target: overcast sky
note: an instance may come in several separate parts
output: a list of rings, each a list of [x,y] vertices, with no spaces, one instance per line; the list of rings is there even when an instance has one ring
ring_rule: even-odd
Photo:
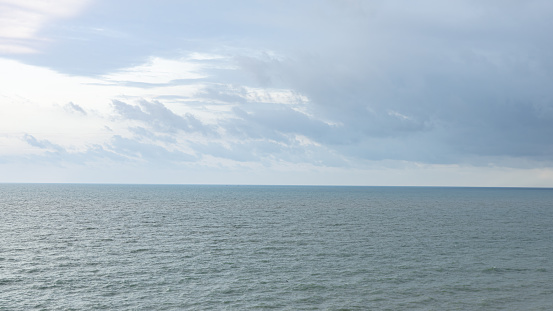
[[[361,0],[243,1],[63,0],[0,0],[0,182],[51,182],[382,185],[481,186],[553,186],[553,0],[457,0],[383,1]]]

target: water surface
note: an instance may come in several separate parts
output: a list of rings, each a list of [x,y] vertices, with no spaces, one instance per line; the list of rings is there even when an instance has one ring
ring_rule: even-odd
[[[247,310],[251,309],[312,310],[551,310],[553,302],[553,189],[481,188],[355,187],[257,186],[227,186],[0,184],[0,310]]]

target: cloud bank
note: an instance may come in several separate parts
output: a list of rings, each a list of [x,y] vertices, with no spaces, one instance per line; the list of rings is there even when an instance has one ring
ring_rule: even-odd
[[[217,176],[242,183],[299,183],[461,185],[552,185],[553,111],[551,40],[553,5],[546,1],[479,2],[458,0],[439,5],[430,0],[408,4],[397,1],[328,1],[253,1],[233,6],[220,1],[166,3],[159,6],[142,2],[123,17],[114,14],[128,3],[93,2],[78,18],[57,23],[57,39],[45,53],[0,59],[0,63],[11,70],[0,77],[11,91],[1,91],[2,122],[0,138],[5,146],[0,156],[4,163],[42,162],[83,171],[120,166],[130,177],[109,180],[129,182],[147,172],[157,181],[217,183]],[[50,13],[57,17],[72,11]],[[182,172],[182,178],[167,172]]]

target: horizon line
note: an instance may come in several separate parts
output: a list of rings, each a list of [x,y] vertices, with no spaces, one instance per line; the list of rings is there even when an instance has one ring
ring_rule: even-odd
[[[553,187],[537,186],[468,186],[436,185],[361,185],[321,184],[241,184],[195,183],[135,183],[113,182],[0,182],[0,185],[14,184],[23,185],[104,185],[153,186],[235,186],[284,187],[365,187],[412,188],[487,188],[491,189],[495,188],[516,189],[553,189]]]

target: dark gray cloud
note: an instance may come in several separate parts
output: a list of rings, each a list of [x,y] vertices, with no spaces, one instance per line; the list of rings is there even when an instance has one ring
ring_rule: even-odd
[[[550,163],[553,126],[551,115],[553,107],[553,75],[552,58],[548,52],[553,46],[547,38],[553,29],[553,23],[549,17],[553,6],[545,1],[512,2],[508,4],[455,1],[444,7],[421,3],[413,4],[374,1],[354,2],[351,7],[361,6],[363,12],[355,15],[344,1],[341,13],[352,18],[341,23],[320,24],[313,38],[302,43],[296,51],[283,58],[272,58],[265,55],[237,58],[237,65],[245,72],[250,72],[255,85],[290,88],[309,97],[311,119],[275,106],[243,113],[239,107],[235,111],[242,121],[228,126],[238,133],[248,132],[278,140],[278,134],[289,133],[302,134],[343,154],[370,160],[414,160],[429,163],[464,163],[481,164],[477,157],[515,157]],[[315,123],[316,118],[327,120],[338,125],[333,127]],[[328,40],[317,40],[324,35]]]

